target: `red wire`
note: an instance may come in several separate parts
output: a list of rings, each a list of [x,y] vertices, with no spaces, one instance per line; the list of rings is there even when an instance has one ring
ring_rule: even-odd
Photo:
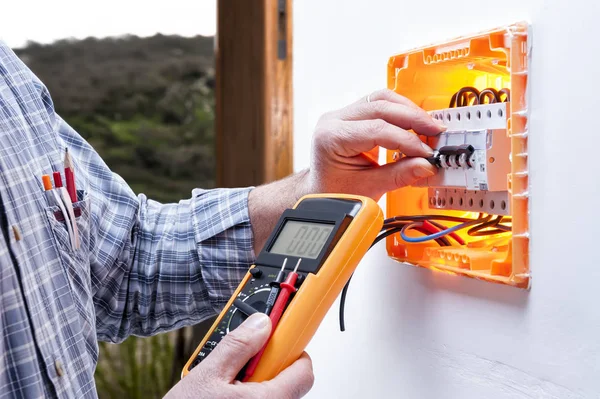
[[[429,230],[431,235],[432,234],[436,233],[442,230],[446,230],[448,228],[442,224],[438,224],[441,226],[441,230],[438,230],[438,228],[425,219],[422,226],[423,228]],[[461,245],[465,245],[466,244],[464,240],[455,232],[452,232],[448,234],[451,237]]]
[[[416,226],[411,229],[413,229],[425,235],[430,235],[436,233],[437,231],[433,229],[425,228],[427,227],[420,225],[422,226]],[[439,240],[439,238],[435,241]]]
[[[424,230],[426,234],[433,234],[438,232],[441,230],[439,230],[433,225],[427,221],[423,221],[421,226],[422,230]]]

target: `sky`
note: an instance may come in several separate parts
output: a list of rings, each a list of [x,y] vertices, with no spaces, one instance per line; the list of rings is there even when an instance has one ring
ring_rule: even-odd
[[[151,36],[157,33],[187,36],[202,35],[214,35],[216,30],[216,0],[102,0],[98,1],[80,0],[35,0],[1,1],[5,3],[2,7],[2,22],[0,26],[0,39],[13,48],[23,47],[28,41],[35,41],[39,43],[50,43],[59,39],[70,38],[82,39],[90,36],[99,37],[117,36],[128,34],[143,36]]]

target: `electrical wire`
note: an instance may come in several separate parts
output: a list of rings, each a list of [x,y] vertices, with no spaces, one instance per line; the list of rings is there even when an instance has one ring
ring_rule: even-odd
[[[384,226],[391,223],[396,222],[414,222],[426,220],[430,221],[433,220],[438,220],[462,223],[473,221],[485,221],[489,220],[490,216],[484,218],[480,217],[477,219],[444,215],[418,215],[416,216],[397,216],[389,218],[384,221]]]
[[[449,105],[449,108],[454,108],[456,104],[457,94],[459,93],[454,93],[451,98]]]
[[[414,228],[424,234],[430,234],[437,233],[439,230],[434,225],[427,221],[423,221],[420,225]],[[404,227],[405,223],[392,223],[390,224],[384,225],[383,230],[390,228],[397,227]],[[446,245],[446,246],[450,245],[449,240],[445,237],[441,237],[435,240],[441,245]]]
[[[430,222],[428,221],[423,221],[421,226],[420,227],[416,227],[416,230],[424,234],[432,234],[436,233],[441,230],[444,230],[437,227]],[[435,240],[440,245],[448,246],[451,245],[449,241],[446,237],[442,236]]]
[[[512,231],[511,227],[500,224],[503,220],[504,216],[499,216],[494,219],[484,223],[475,226],[468,230],[467,234],[471,236],[486,236],[505,233]],[[493,228],[495,229],[485,230],[489,228]]]
[[[382,233],[378,235],[369,249],[370,249],[383,239],[394,234],[401,232],[404,227],[406,227],[407,223],[399,223],[395,220],[384,224]],[[345,312],[345,303],[347,294],[352,277],[351,275],[344,287],[341,293],[340,302],[339,312],[339,316],[340,330],[345,332],[345,320],[344,316]],[[441,235],[439,238],[435,240],[440,246],[450,246],[450,242]],[[424,219],[425,222],[428,221]]]
[[[345,317],[344,319],[346,297],[353,274],[352,274],[345,285],[341,293],[340,301],[339,314],[340,331],[345,331]],[[401,231],[402,227],[394,227],[378,235],[371,246],[368,248],[370,249],[383,239],[389,236]]]
[[[480,92],[474,87],[467,86],[461,88],[451,96],[449,108],[468,106],[473,102],[473,105],[485,104],[485,101],[487,97],[488,103],[506,102],[510,102],[510,89],[506,88],[499,90],[492,88],[486,88]],[[504,95],[504,100],[501,99]]]
[[[456,103],[457,107],[468,106],[472,99],[475,99],[476,101],[475,105],[479,104],[479,92],[476,88],[472,87],[463,87],[457,92]],[[470,99],[467,93],[471,93],[474,95]],[[465,98],[465,93],[467,95]]]
[[[475,105],[479,105],[479,98],[477,94],[475,93],[469,93],[471,92],[464,94],[461,96],[462,101],[460,106],[462,107],[466,106]]]
[[[438,232],[433,234],[427,235],[423,237],[410,237],[406,235],[407,230],[414,229],[417,223],[411,223],[403,227],[400,233],[403,240],[410,243],[420,243],[436,239],[443,236],[474,225],[481,223],[480,219],[479,219],[463,223]]]
[[[453,238],[459,245],[464,245],[466,244],[464,240],[457,234],[455,232],[451,232],[448,236]],[[441,230],[446,230],[448,227],[439,223],[438,223],[431,220],[427,222],[430,223],[436,227]]]
[[[486,88],[479,93],[479,101],[480,105],[485,103],[485,99],[488,98],[488,103],[495,103],[500,101],[498,91],[493,88]]]
[[[492,220],[492,215],[487,215],[479,214],[478,219],[468,218],[464,218],[446,215],[395,216],[384,220],[382,231],[376,238],[373,243],[369,248],[370,249],[385,238],[397,233],[400,233],[403,240],[407,242],[424,242],[433,240],[441,246],[452,246],[445,236],[451,237],[461,245],[466,245],[465,241],[456,234],[456,231],[473,226],[468,232],[469,235],[478,236],[497,234],[496,230],[503,232],[511,231],[511,227],[500,224],[502,222],[512,222],[512,218],[508,217],[498,216]],[[345,305],[347,294],[353,274],[352,274],[342,290],[340,299],[339,316],[340,330],[345,332]],[[426,235],[422,237],[407,237],[405,233],[410,229],[414,229]],[[461,223],[457,225],[449,228],[433,220],[440,220]],[[495,230],[484,230],[493,226]]]

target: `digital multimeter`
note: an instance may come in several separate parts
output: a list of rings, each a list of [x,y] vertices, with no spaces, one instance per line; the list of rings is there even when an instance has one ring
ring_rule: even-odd
[[[377,203],[369,198],[357,196],[333,194],[322,195],[307,195],[300,199],[293,208],[284,212],[259,255],[221,313],[184,367],[182,377],[206,358],[225,335],[235,329],[253,312],[270,312],[267,303],[272,303],[271,295],[283,266],[286,273],[297,267],[298,280],[294,283],[297,290],[291,297],[277,325],[273,327],[272,334],[257,365],[248,381],[260,382],[272,379],[299,358],[337,297],[382,228],[384,215]]]

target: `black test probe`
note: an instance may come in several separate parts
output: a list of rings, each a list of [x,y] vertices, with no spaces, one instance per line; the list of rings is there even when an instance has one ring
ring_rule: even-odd
[[[285,258],[282,267],[279,272],[275,279],[270,283],[271,289],[268,298],[266,302],[265,315],[269,315],[276,301],[280,288],[280,284],[284,281],[285,275],[285,267],[287,262],[287,258]]]

